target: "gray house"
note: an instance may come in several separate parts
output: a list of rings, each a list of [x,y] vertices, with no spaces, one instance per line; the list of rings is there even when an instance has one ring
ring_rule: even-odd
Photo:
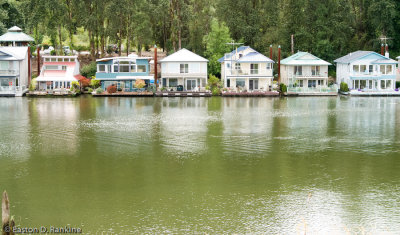
[[[28,51],[29,47],[0,47],[0,96],[21,96],[28,91],[29,82],[30,76],[30,66],[29,55]]]

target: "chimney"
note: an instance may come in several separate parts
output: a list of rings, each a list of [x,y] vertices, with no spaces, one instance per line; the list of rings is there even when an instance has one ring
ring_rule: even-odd
[[[280,84],[280,67],[281,53],[281,47],[279,44],[278,49],[278,84]]]
[[[156,88],[156,92],[158,89],[158,73],[157,69],[158,71],[157,65],[158,67],[157,56],[157,47],[155,44],[154,49],[154,80]]]
[[[272,59],[273,54],[272,45],[271,43],[270,48],[270,57],[268,58]]]
[[[37,63],[38,77],[40,74],[40,67],[41,69],[40,62],[41,58],[40,57],[40,45],[38,45],[37,48]]]
[[[386,44],[385,51],[385,57],[389,58],[389,51],[388,44]]]
[[[384,44],[381,44],[381,55],[384,56],[385,55],[384,50]]]

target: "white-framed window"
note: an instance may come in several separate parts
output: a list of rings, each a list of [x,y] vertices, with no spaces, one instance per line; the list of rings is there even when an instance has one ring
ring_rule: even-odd
[[[266,66],[267,71],[268,70],[271,69],[271,63],[267,63]]]
[[[259,65],[257,64],[250,64],[250,73],[253,74],[258,74],[258,69]]]
[[[45,58],[45,62],[50,62],[50,58]]]
[[[241,68],[241,64],[239,63],[235,63],[235,68],[236,70],[240,70]]]
[[[59,70],[59,66],[57,65],[46,65],[45,68],[45,70]]]
[[[102,64],[99,64],[97,70],[97,72],[105,73],[106,71],[106,65]]]
[[[227,63],[227,68],[230,68],[230,63]]]
[[[302,75],[302,66],[294,66],[294,74],[297,75]]]
[[[146,65],[137,65],[137,72],[141,72],[142,73],[146,72]]]
[[[312,75],[315,76],[319,76],[320,74],[320,66],[313,66],[311,67],[312,71]]]
[[[188,64],[180,64],[180,73],[189,73],[188,66]]]

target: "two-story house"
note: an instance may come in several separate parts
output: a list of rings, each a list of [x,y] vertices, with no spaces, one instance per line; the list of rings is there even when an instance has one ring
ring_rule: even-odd
[[[21,96],[28,91],[29,81],[30,73],[29,75],[30,67],[29,52],[29,47],[0,47],[0,96]]]
[[[150,62],[149,64],[150,57],[139,57],[135,55],[131,56],[126,57],[121,57],[103,58],[97,60],[97,66],[96,79],[101,81],[101,86],[105,91],[109,85],[116,85],[118,89],[123,91],[128,92],[136,91],[135,84],[136,80],[143,80],[148,87],[152,83],[154,83],[154,76],[150,76]]]
[[[288,86],[288,92],[293,91],[297,93],[312,93],[316,92],[320,93],[329,91],[328,86],[328,66],[331,64],[307,52],[299,52],[280,61],[281,67],[281,82]]]
[[[257,90],[269,91],[272,87],[273,81],[273,67],[274,61],[258,52],[248,46],[242,46],[226,54],[218,60],[221,64],[221,76],[225,88],[234,90],[238,89],[250,91]]]
[[[40,75],[36,79],[37,84],[36,89],[40,91],[53,92],[51,91],[65,90],[67,93],[71,86],[71,82],[75,81],[79,82],[80,66],[77,56],[43,56],[43,64]]]
[[[358,93],[362,92],[366,93],[387,92],[392,92],[395,90],[396,70],[396,61],[389,58],[389,55],[385,56],[371,51],[355,51],[334,61],[337,65],[337,83],[339,84],[343,82],[347,83],[350,89],[350,93]]]
[[[160,61],[161,67],[161,87],[167,88],[168,90],[177,91],[200,91],[205,90],[208,75],[207,72],[207,66],[208,60],[184,48],[166,57]]]

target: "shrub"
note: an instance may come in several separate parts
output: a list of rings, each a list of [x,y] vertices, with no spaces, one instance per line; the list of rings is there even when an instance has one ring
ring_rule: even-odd
[[[86,88],[90,86],[91,82],[91,80],[87,78],[82,76],[79,80],[82,87],[82,88]]]
[[[110,94],[116,93],[117,91],[117,86],[114,84],[107,87],[107,92]]]
[[[144,81],[140,79],[139,79],[137,80],[136,80],[135,84],[135,88],[141,89],[142,88],[146,86],[144,85],[146,85]]]
[[[91,63],[82,67],[81,71],[81,75],[85,77],[90,77],[95,76],[97,69],[96,62],[91,62]]]
[[[400,81],[397,81],[396,84],[396,88],[400,88]]]
[[[168,89],[166,87],[162,87],[161,90],[162,91],[166,91]]]
[[[344,82],[341,82],[340,85],[340,91],[344,92],[348,92],[349,91],[348,84]]]
[[[281,83],[280,86],[280,91],[283,93],[287,92],[287,86],[285,84]]]
[[[29,85],[29,91],[34,91],[36,89],[37,81],[36,83],[36,78],[35,78],[33,79],[32,79]]]
[[[220,95],[221,93],[222,83],[220,79],[215,76],[210,74],[208,79],[206,88],[207,90],[211,90],[213,96],[214,95]]]
[[[71,86],[70,90],[74,92],[79,93],[80,91],[80,87],[79,82],[75,81],[73,81],[71,82]]]
[[[96,94],[100,94],[104,92],[104,90],[100,87],[96,89]]]
[[[90,84],[93,89],[97,89],[101,85],[100,80],[94,79],[93,78],[90,82]]]
[[[90,87],[88,90],[89,93],[92,93],[93,91],[92,87],[91,89]]]

